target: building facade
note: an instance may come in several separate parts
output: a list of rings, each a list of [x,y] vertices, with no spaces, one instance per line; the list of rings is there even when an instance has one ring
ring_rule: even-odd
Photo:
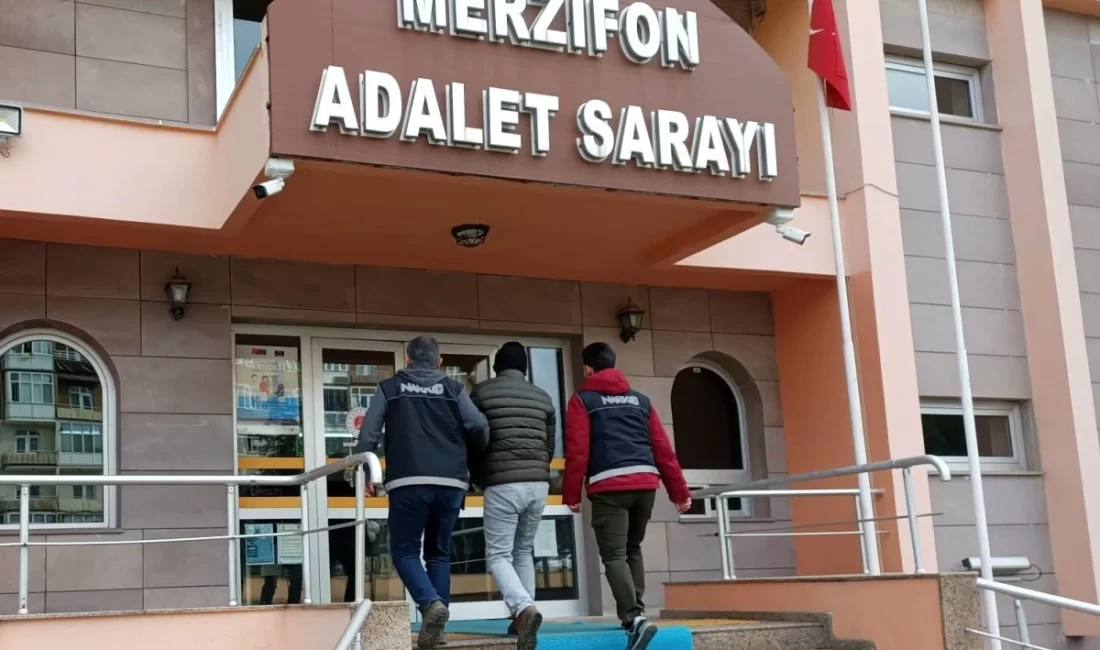
[[[508,339],[530,346],[531,378],[563,405],[581,380],[580,348],[592,341],[611,341],[633,386],[654,398],[693,488],[853,465],[814,76],[805,68],[808,7],[794,0],[689,0],[643,3],[602,3],[567,3],[582,14],[552,16],[536,2],[518,15],[476,10],[487,3],[342,0],[0,0],[0,104],[22,106],[22,134],[0,145],[0,474],[296,474],[344,455],[355,422],[380,381],[404,365],[403,344],[418,333],[438,337],[449,374],[470,385],[489,376],[493,352]],[[1093,602],[1100,597],[1100,447],[1095,405],[1100,363],[1100,10],[1073,0],[935,0],[929,9],[958,270],[994,556],[1027,556],[1029,587]],[[916,3],[905,0],[848,0],[837,4],[855,106],[831,115],[869,457],[873,461],[936,453],[959,474],[951,483],[915,476],[923,555],[929,570],[954,571],[977,552]],[[33,547],[30,610],[48,613],[225,605],[228,555],[224,541],[167,544]],[[30,514],[35,541],[146,540],[224,535],[227,503],[223,487],[73,486],[32,489]],[[853,537],[749,536],[802,529],[849,530],[855,517],[850,500],[758,499],[738,503],[734,557],[739,578],[859,573],[860,549]],[[304,549],[287,537],[241,545],[242,603],[297,603],[307,579],[320,601],[343,602],[355,557],[350,529],[336,529]],[[552,494],[538,544],[539,599],[553,616],[600,613],[610,600],[585,523]],[[664,583],[721,577],[713,508],[703,503],[683,517],[661,499],[645,543],[651,607],[660,608]],[[471,495],[454,548],[456,617],[486,618],[505,611],[485,569],[478,496]],[[899,476],[874,476],[884,571],[914,570]],[[240,533],[286,532],[300,525],[298,492],[255,488],[239,494]],[[1100,622],[1029,604],[1032,643],[1050,647],[1100,647]],[[384,495],[369,500],[368,596],[381,600],[405,599],[387,556]],[[16,487],[0,485],[0,610],[16,611],[16,548],[2,545],[20,519]],[[350,520],[354,493],[340,474],[308,495],[312,527]],[[645,310],[642,328],[625,344],[619,314],[629,304]],[[780,238],[774,224],[793,215],[793,224],[814,234],[800,247]],[[182,314],[171,309],[165,285],[191,283]],[[489,226],[482,246],[451,229],[464,224]],[[275,179],[286,187],[261,200],[252,186]],[[1007,636],[1016,636],[1008,601],[1001,612]]]

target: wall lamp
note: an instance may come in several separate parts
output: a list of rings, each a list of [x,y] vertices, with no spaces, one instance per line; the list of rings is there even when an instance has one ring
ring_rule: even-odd
[[[192,283],[180,274],[177,266],[173,276],[169,279],[164,288],[170,304],[170,310],[173,320],[178,321],[183,317]]]
[[[621,328],[620,337],[624,344],[635,340],[636,335],[641,329],[646,311],[634,303],[628,297],[628,303],[619,311],[618,316]]]

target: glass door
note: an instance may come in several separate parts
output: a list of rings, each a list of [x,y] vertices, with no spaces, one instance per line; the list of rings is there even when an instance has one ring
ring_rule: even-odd
[[[314,339],[312,343],[314,410],[314,445],[319,464],[347,456],[352,450],[353,440],[381,381],[391,377],[405,364],[403,346],[401,342],[330,339]],[[381,601],[406,600],[406,593],[394,571],[389,551],[386,521],[388,500],[381,489],[376,497],[367,499],[367,540],[365,593],[369,599]],[[349,526],[331,530],[318,536],[320,602],[352,602],[354,598],[354,582],[350,579],[355,569],[355,528]],[[353,521],[355,496],[352,474],[332,475],[314,494],[320,526],[335,526]],[[385,467],[384,448],[377,451]]]

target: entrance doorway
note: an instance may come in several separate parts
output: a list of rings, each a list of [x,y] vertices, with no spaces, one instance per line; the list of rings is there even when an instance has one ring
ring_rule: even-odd
[[[289,475],[347,455],[365,410],[375,396],[379,383],[405,367],[404,347],[413,334],[397,332],[242,326],[236,330],[237,430],[238,472]],[[547,616],[578,616],[587,613],[579,519],[560,503],[560,473],[564,465],[561,426],[565,401],[573,388],[568,340],[470,335],[431,334],[440,342],[444,371],[469,389],[492,376],[492,357],[505,340],[518,340],[529,348],[529,379],[549,393],[559,411],[551,494],[535,548],[538,573],[536,601]],[[452,619],[505,618],[508,613],[488,571],[482,525],[483,503],[481,493],[470,491],[458,523],[452,547]],[[300,559],[281,547],[288,538],[278,538],[270,549],[242,553],[242,599],[247,604],[293,603],[302,581]],[[311,536],[309,547],[313,597],[316,602],[349,602],[353,597],[354,527],[346,527]],[[388,498],[382,490],[367,502],[366,596],[379,601],[409,600],[392,566],[387,535]],[[354,517],[354,491],[349,476],[333,475],[310,492],[311,529],[351,522]],[[295,525],[300,499],[291,494],[249,494],[241,496],[242,529],[251,532]],[[284,407],[246,408],[268,402],[281,391]],[[379,454],[385,467],[384,436]],[[296,385],[297,399],[286,387]]]

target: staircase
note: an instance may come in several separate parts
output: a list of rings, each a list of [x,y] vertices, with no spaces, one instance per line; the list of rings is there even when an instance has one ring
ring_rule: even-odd
[[[667,612],[664,617],[655,621],[661,630],[650,646],[651,650],[873,650],[875,646],[867,641],[840,641],[832,635],[830,616],[809,614],[785,614],[782,620],[702,618],[688,618]],[[577,619],[573,620],[547,620],[540,633],[539,650],[623,650],[625,636],[615,621],[608,619]],[[481,650],[510,650],[516,647],[515,641],[504,636],[507,621],[471,621],[450,624],[446,649]]]

